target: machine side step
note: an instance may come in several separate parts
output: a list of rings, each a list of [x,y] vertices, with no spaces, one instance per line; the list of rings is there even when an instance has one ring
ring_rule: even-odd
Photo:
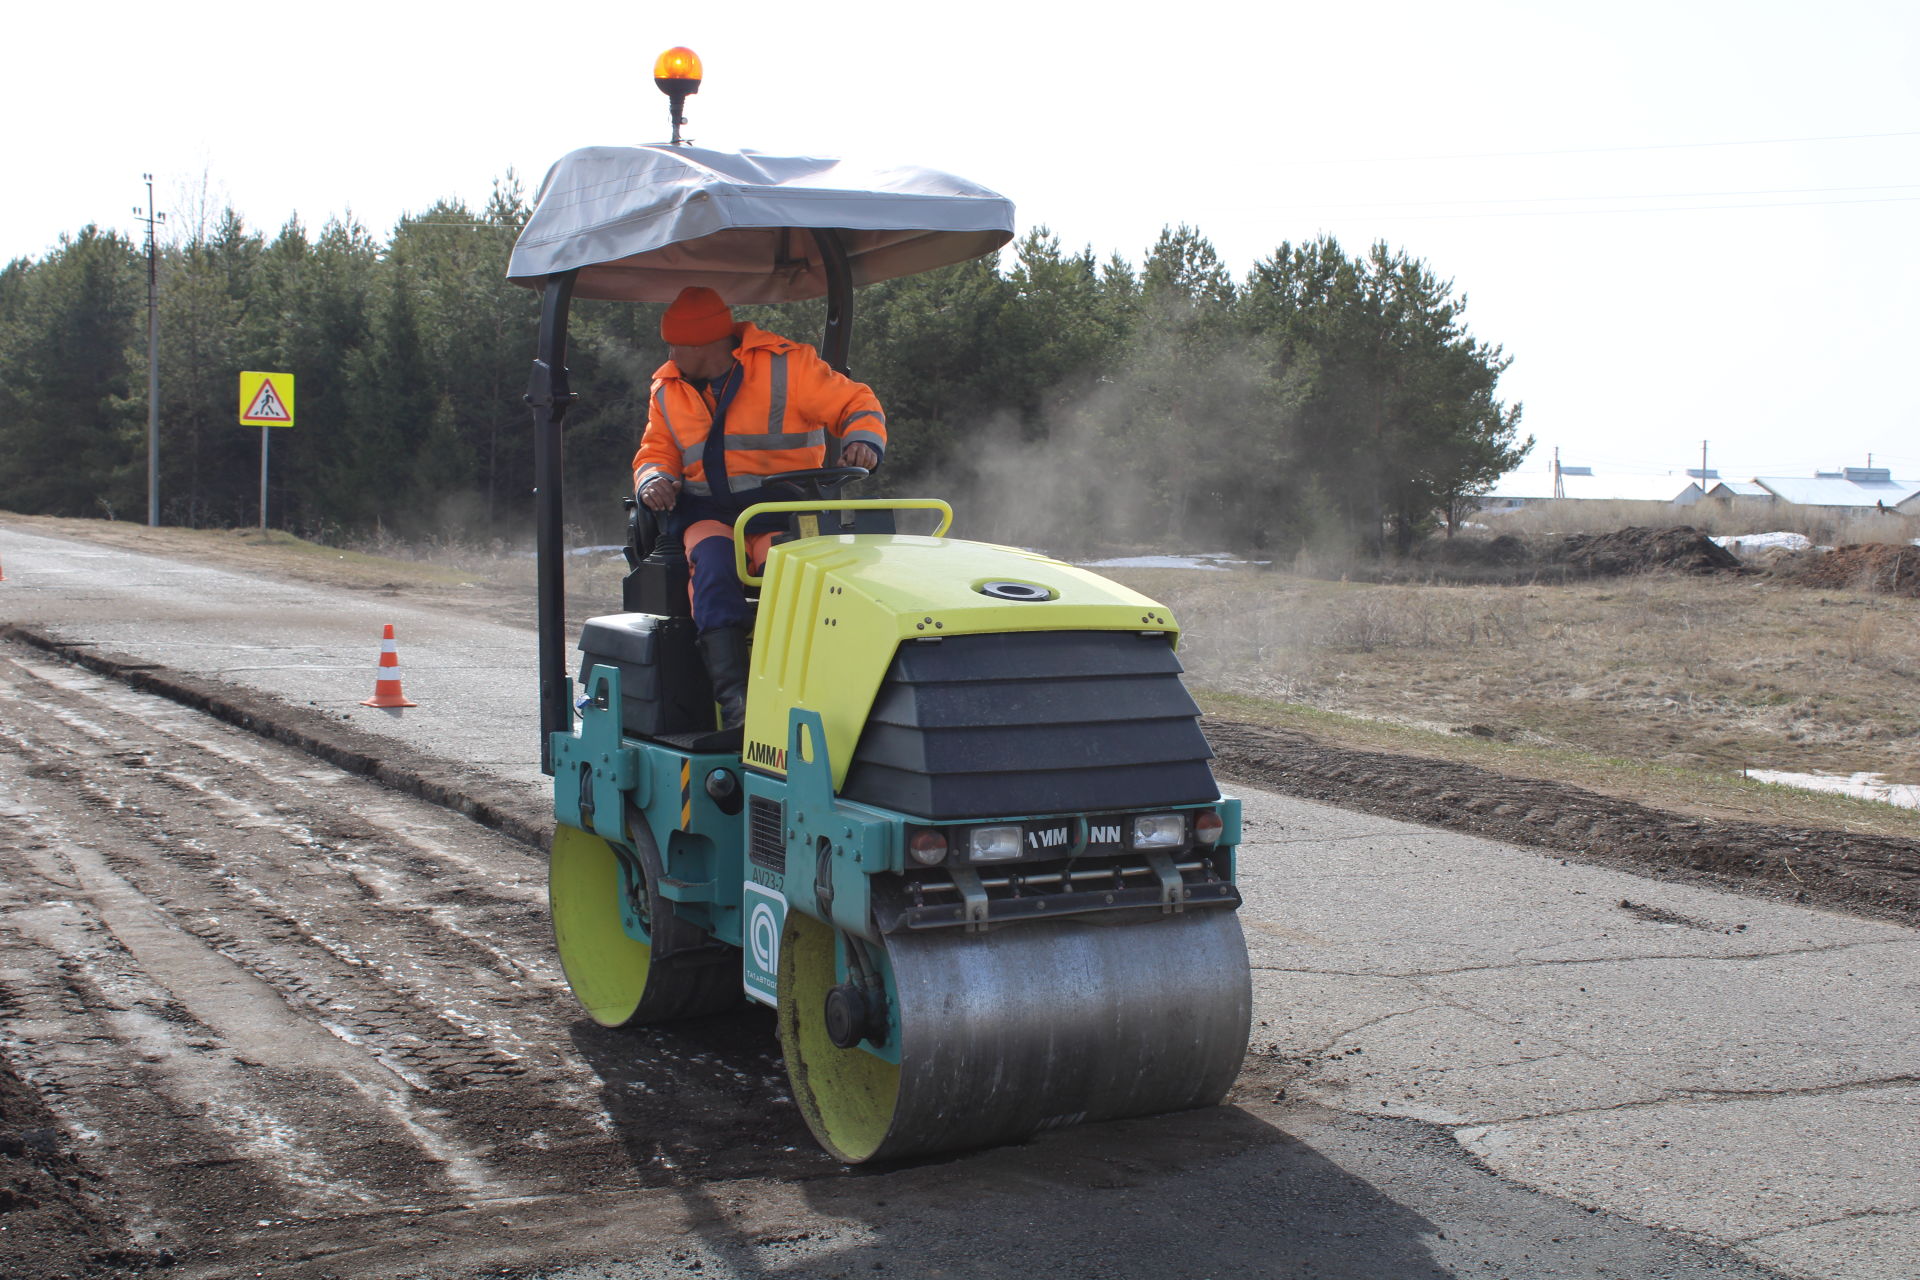
[[[699,753],[740,752],[743,744],[743,730],[740,726],[735,728],[688,733],[648,735],[648,740],[662,743],[684,751]]]

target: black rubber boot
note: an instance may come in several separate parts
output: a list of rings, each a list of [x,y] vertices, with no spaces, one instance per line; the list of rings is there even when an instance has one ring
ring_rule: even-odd
[[[743,726],[746,698],[746,686],[749,668],[749,649],[746,629],[738,626],[713,628],[698,635],[698,645],[716,700],[720,704],[723,729],[737,729]]]

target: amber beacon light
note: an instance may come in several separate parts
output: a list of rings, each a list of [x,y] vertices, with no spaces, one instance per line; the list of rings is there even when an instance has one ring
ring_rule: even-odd
[[[673,127],[672,144],[684,145],[680,130],[686,121],[682,112],[685,98],[699,91],[703,70],[699,56],[686,47],[676,46],[660,54],[654,65],[655,85],[670,98],[670,119]]]

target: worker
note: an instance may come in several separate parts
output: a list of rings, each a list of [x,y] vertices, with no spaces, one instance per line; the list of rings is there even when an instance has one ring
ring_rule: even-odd
[[[871,470],[879,465],[886,445],[885,414],[870,388],[835,371],[810,347],[762,330],[750,322],[735,323],[728,305],[713,289],[684,288],[664,313],[660,331],[670,359],[653,374],[647,425],[633,463],[637,499],[680,535],[691,567],[690,596],[700,649],[727,729],[743,724],[751,614],[735,569],[734,520],[753,503],[764,476],[824,466],[827,434],[839,439],[841,464]],[[758,573],[778,528],[780,517],[769,517],[738,533],[748,539],[749,564]]]

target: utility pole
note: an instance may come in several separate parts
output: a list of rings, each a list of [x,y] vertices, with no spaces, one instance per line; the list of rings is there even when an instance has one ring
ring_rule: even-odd
[[[1559,454],[1559,447],[1555,445],[1553,453],[1552,471],[1553,477],[1553,498],[1558,499],[1564,499],[1565,493]]]
[[[1706,493],[1708,486],[1707,482],[1709,477],[1708,466],[1708,441],[1703,439],[1702,444],[1700,483],[1702,494]]]
[[[157,250],[156,223],[164,223],[164,215],[154,210],[153,174],[142,174],[147,186],[147,208],[134,207],[134,215],[146,223],[146,246],[148,261],[148,393],[149,405],[147,434],[148,454],[148,523],[151,528],[159,526],[159,476],[158,453],[159,391],[157,353]]]

